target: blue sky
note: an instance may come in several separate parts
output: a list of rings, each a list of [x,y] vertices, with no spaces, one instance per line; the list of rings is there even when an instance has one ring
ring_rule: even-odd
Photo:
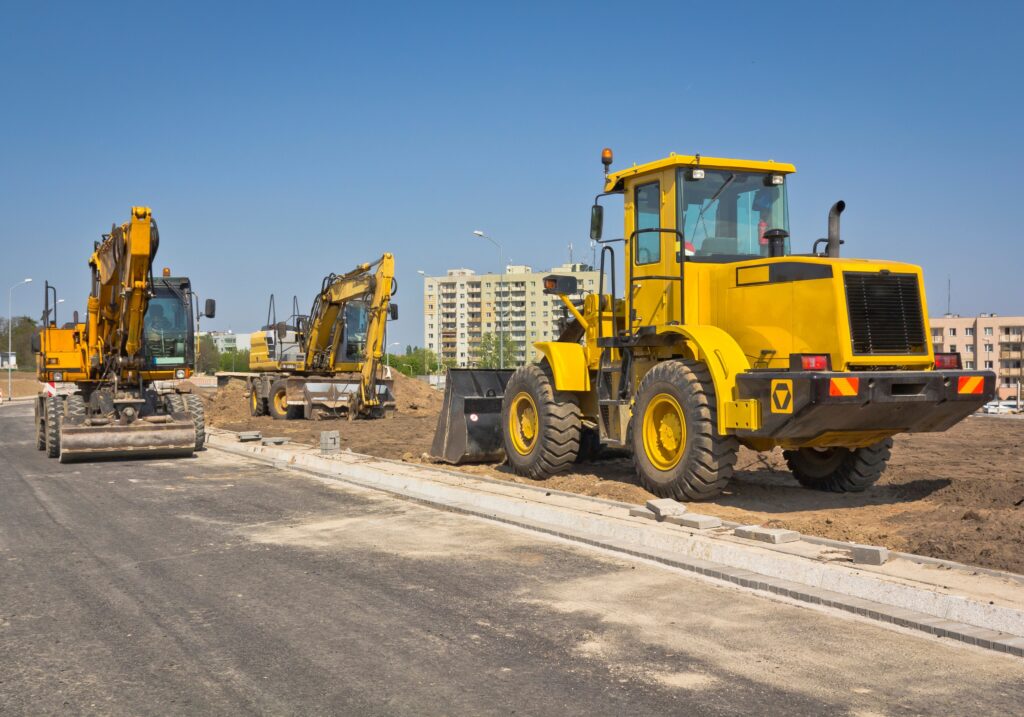
[[[847,200],[843,228],[847,254],[923,264],[932,315],[945,311],[947,275],[952,275],[954,312],[1024,313],[1024,208],[1022,204],[1024,53],[1018,35],[1024,16],[1020,3],[543,3],[473,4],[331,3],[57,3],[0,2],[0,289],[30,275],[36,283],[15,291],[15,313],[40,313],[44,278],[57,284],[68,309],[84,309],[91,242],[136,204],[151,205],[162,230],[159,263],[191,276],[200,295],[218,299],[218,318],[205,326],[248,332],[263,323],[269,293],[308,305],[324,273],[345,270],[388,249],[397,255],[401,317],[390,338],[405,343],[422,342],[420,269],[436,274],[455,265],[494,271],[498,260],[493,246],[470,235],[480,227],[504,243],[510,260],[543,269],[568,260],[567,244],[586,247],[589,204],[601,187],[600,148],[613,146],[619,168],[677,152],[794,162],[799,170],[789,183],[793,243],[799,252],[824,233],[827,209],[836,198]]]

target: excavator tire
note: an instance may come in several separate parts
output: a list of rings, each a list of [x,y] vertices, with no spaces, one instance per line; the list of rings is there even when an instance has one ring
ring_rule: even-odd
[[[44,417],[45,411],[43,407],[41,415],[41,408],[44,402],[37,398],[34,404],[34,417],[36,428],[36,444],[38,450],[43,451],[46,449],[46,426]]]
[[[183,399],[186,407],[186,411],[191,418],[195,427],[195,451],[200,451],[205,450],[205,440],[206,436],[205,427],[205,410],[204,405],[200,397],[194,394],[184,394]]]
[[[570,468],[576,460],[580,449],[582,415],[575,396],[554,390],[549,373],[540,366],[533,364],[518,368],[508,381],[502,403],[502,423],[505,452],[510,465],[517,474],[540,480]]]
[[[280,379],[271,385],[270,394],[267,402],[270,416],[277,420],[286,420],[294,416],[294,412],[288,405],[286,395],[286,379]]]
[[[249,403],[250,415],[254,417],[258,417],[266,415],[268,410],[266,401],[259,396],[257,391],[255,385],[250,384],[250,392]]]
[[[68,422],[78,424],[84,423],[87,416],[86,405],[83,396],[76,394],[66,396],[64,407],[64,415]]]
[[[181,394],[171,393],[166,396],[165,400],[165,404],[168,410],[172,413],[186,413],[186,408],[184,399]]]
[[[888,438],[871,446],[850,449],[838,447],[824,449],[804,448],[783,451],[783,456],[794,476],[803,487],[830,492],[861,492],[875,483],[884,471],[891,454],[892,438]]]
[[[54,458],[60,458],[60,422],[63,409],[63,399],[59,396],[49,396],[44,399],[44,412],[45,448],[47,457]]]
[[[731,479],[740,444],[734,436],[720,436],[717,431],[717,403],[712,378],[703,363],[686,360],[672,360],[660,363],[647,372],[640,383],[633,412],[631,441],[635,468],[642,486],[656,495],[683,501],[708,499],[719,494]]]

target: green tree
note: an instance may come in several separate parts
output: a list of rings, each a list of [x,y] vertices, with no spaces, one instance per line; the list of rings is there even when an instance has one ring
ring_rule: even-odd
[[[391,367],[406,375],[414,376],[426,373],[435,373],[437,369],[437,357],[435,353],[425,348],[407,346],[405,355],[390,354],[389,359]]]
[[[513,368],[516,364],[516,346],[508,332],[502,335],[491,333],[482,335],[476,351],[473,358],[476,365],[481,368],[499,368],[502,364],[502,353],[504,358],[504,368]]]
[[[199,337],[198,348],[197,364],[196,368],[197,372],[208,374],[214,373],[219,369],[220,363],[220,354],[212,338],[208,335],[203,335]]]
[[[250,353],[248,349],[219,352],[219,371],[248,371]]]
[[[11,336],[11,346],[16,356],[17,364],[20,370],[34,370],[35,364],[35,358],[31,346],[32,335],[36,332],[38,325],[36,321],[26,316],[15,316],[13,320],[13,332]],[[9,323],[7,318],[3,316],[0,320],[0,351],[6,352],[8,344]]]

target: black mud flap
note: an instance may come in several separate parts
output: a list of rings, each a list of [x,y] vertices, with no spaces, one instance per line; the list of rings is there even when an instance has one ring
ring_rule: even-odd
[[[501,421],[502,400],[506,386],[512,374],[513,369],[448,369],[444,400],[430,455],[451,464],[500,461],[504,457]]]

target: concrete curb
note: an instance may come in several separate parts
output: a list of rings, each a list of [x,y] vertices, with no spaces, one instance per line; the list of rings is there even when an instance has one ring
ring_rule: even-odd
[[[803,541],[773,545],[737,539],[730,528],[698,531],[628,515],[630,506],[500,481],[480,481],[476,476],[347,453],[327,458],[297,446],[273,447],[238,443],[233,433],[213,430],[209,438],[209,447],[285,468],[298,469],[328,483],[339,481],[392,493],[399,496],[651,560],[752,589],[764,591],[811,604],[827,606],[881,621],[1024,657],[1024,589],[1015,581],[977,575],[1000,589],[1000,605],[987,594],[952,591],[940,585],[927,583],[912,571],[925,569],[911,564],[908,577],[894,574],[893,559],[884,569],[823,562],[817,541]]]

